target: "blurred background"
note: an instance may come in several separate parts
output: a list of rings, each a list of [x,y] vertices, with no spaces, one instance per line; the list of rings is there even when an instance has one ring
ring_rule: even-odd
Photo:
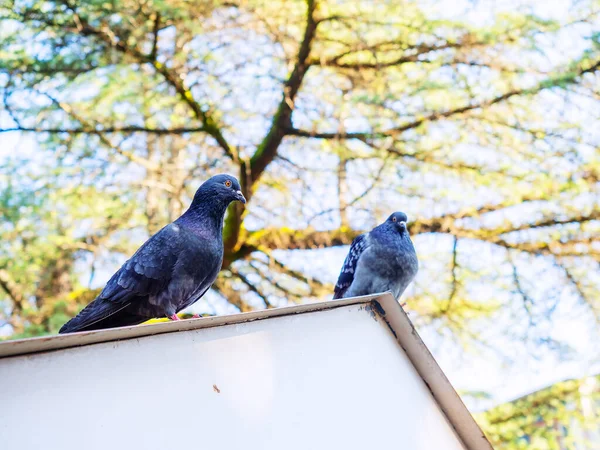
[[[407,212],[421,272],[403,296],[412,321],[496,448],[567,449],[600,448],[600,346],[600,0],[349,1],[331,0],[244,1],[172,0],[2,1],[0,6],[0,333],[3,340],[52,334],[96,295],[115,270],[150,236],[185,211],[197,187],[212,174],[227,172],[239,178],[249,203],[230,207],[225,222],[225,262],[214,288],[188,312],[215,315],[329,299],[351,240],[398,210]]]

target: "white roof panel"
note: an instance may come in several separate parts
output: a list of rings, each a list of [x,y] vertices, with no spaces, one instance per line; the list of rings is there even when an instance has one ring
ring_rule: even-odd
[[[0,343],[0,397],[4,406],[0,411],[0,440],[6,448],[37,449],[205,448],[234,449],[350,449],[383,448],[384,444],[405,449],[488,449],[492,448],[418,335],[400,306],[389,293],[233,315],[30,339]]]

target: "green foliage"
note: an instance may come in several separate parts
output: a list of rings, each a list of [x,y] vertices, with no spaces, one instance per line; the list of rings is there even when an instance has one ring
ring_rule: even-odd
[[[594,448],[600,409],[600,377],[591,377],[586,379],[564,381],[511,402],[500,405],[484,413],[480,413],[476,417],[495,449],[503,450],[524,449],[538,450],[572,448]]]
[[[598,18],[580,3],[568,20],[516,10],[477,20],[447,17],[416,2],[256,1],[239,2],[163,0],[150,2],[90,0],[73,3],[62,1],[16,1],[0,7],[0,137],[27,133],[35,143],[14,146],[24,151],[0,159],[0,240],[0,313],[17,336],[50,333],[94,296],[89,279],[97,268],[113,271],[146,237],[182,213],[200,182],[215,172],[231,172],[240,178],[249,205],[231,207],[226,218],[224,268],[213,291],[242,311],[329,297],[334,276],[313,270],[317,248],[343,246],[397,208],[408,211],[421,260],[421,275],[407,300],[418,324],[452,336],[466,347],[490,325],[505,326],[514,339],[529,339],[555,346],[548,332],[559,291],[576,298],[598,320],[598,278],[591,269],[600,262],[597,136],[589,131],[597,118]],[[565,47],[565,35],[578,44]]]

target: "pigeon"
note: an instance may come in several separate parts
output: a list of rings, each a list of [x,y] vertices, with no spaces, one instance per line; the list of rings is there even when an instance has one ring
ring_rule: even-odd
[[[136,325],[153,318],[166,317],[172,320],[179,320],[177,313],[200,299],[212,285],[221,269],[224,251],[222,234],[225,211],[232,201],[246,202],[237,179],[227,174],[221,174],[210,178],[199,187],[188,210],[173,222],[163,228],[145,242],[135,253],[110,279],[100,294],[75,317],[62,326],[59,333],[66,333]]]
[[[418,259],[407,229],[407,216],[402,212],[393,212],[385,222],[379,225],[369,232],[358,236],[352,243],[348,254],[345,260],[334,291],[334,299],[366,295],[390,291],[397,301],[418,272]]]

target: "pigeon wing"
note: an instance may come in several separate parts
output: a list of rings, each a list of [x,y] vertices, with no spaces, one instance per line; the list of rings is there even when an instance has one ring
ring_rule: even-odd
[[[120,312],[136,301],[142,300],[158,293],[167,287],[171,280],[181,247],[181,241],[176,228],[171,224],[161,230],[142,245],[134,255],[114,274],[96,299],[85,307],[78,315],[69,321],[61,328],[60,333],[83,330]]]
[[[340,274],[334,290],[334,299],[344,298],[343,296],[354,280],[354,276],[359,258],[367,246],[367,234],[362,234],[355,238],[351,245],[349,252],[345,260]]]
[[[178,261],[178,257],[181,252],[181,237],[178,225],[170,224],[161,230],[140,247],[136,253],[113,275],[99,296],[99,299],[116,303],[128,303],[136,297],[145,297],[154,295],[166,288],[172,278],[174,269]]]

